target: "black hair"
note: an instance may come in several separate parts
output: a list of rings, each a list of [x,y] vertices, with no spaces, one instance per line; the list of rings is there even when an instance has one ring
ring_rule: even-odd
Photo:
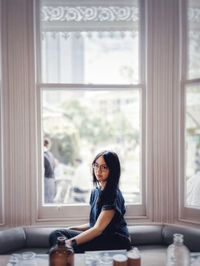
[[[47,137],[45,137],[44,140],[43,145],[44,143],[44,146],[48,148],[49,146],[50,144],[51,146],[51,140]]]
[[[94,164],[98,158],[102,156],[105,161],[107,166],[109,169],[109,174],[105,187],[102,192],[98,201],[98,204],[102,205],[106,203],[111,202],[114,200],[118,186],[119,186],[119,181],[121,173],[120,161],[119,160],[118,156],[115,152],[111,151],[104,151],[97,154],[92,163],[93,166]],[[93,181],[94,185],[97,185],[98,183],[93,168],[92,173],[93,177]]]

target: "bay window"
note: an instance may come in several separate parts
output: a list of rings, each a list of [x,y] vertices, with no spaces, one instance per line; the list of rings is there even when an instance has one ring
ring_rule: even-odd
[[[119,156],[122,168],[120,187],[125,198],[127,210],[126,217],[129,224],[138,221],[162,223],[199,223],[200,202],[199,198],[200,110],[200,2],[196,0],[106,0],[29,0],[1,0],[1,55],[2,59],[1,106],[1,163],[0,194],[0,226],[11,226],[41,224],[72,224],[85,222],[88,217],[89,207],[89,197],[92,186],[91,163],[97,153],[106,149],[114,150]],[[44,154],[48,149],[53,157],[53,182],[45,182]],[[47,183],[52,183],[52,196],[50,200],[46,198]],[[43,143],[49,143],[48,148]]]

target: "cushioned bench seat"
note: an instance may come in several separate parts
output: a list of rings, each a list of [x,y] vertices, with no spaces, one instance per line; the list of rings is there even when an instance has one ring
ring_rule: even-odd
[[[138,246],[140,250],[144,250],[146,252],[150,252],[154,250],[159,250],[160,254],[165,252],[168,245],[172,243],[174,233],[182,233],[184,236],[184,241],[187,246],[191,252],[200,252],[200,229],[196,229],[196,228],[172,225],[134,225],[128,227],[131,239],[131,244],[134,246]],[[58,229],[58,227],[19,227],[15,228],[12,228],[0,231],[0,254],[10,254],[16,252],[33,251],[37,253],[46,253],[49,249],[49,245],[48,240],[50,233],[54,230]]]

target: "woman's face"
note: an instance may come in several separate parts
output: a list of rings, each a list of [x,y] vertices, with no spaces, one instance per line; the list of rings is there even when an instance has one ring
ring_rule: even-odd
[[[95,162],[93,165],[94,173],[96,178],[98,182],[102,185],[105,183],[106,183],[107,179],[109,175],[109,169],[103,157],[104,156],[100,156]]]

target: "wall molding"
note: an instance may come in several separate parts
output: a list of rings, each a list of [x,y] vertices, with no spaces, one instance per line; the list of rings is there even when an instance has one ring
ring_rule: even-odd
[[[3,149],[4,164],[3,169],[5,184],[5,221],[6,225],[13,226],[28,224],[31,222],[30,216],[31,212],[31,180],[33,176],[31,171],[32,153],[34,149],[31,142],[31,125],[30,121],[31,107],[33,88],[34,69],[33,60],[33,1],[19,0],[14,1],[10,0],[2,0],[2,52],[3,67],[2,72],[3,78],[3,134],[4,138]]]
[[[167,1],[163,0],[150,0],[146,1],[147,7],[147,47],[148,51],[147,56],[147,142],[147,187],[152,188],[148,199],[152,204],[149,215],[151,216],[153,222],[170,223],[174,222],[177,210],[178,194],[178,188],[176,175],[178,170],[178,165],[177,161],[178,155],[177,151],[178,149],[176,142],[177,138],[177,127],[176,125],[178,112],[176,108],[178,99],[177,91],[179,87],[178,73],[179,52],[178,54],[179,41],[179,9],[178,0],[171,0]]]

